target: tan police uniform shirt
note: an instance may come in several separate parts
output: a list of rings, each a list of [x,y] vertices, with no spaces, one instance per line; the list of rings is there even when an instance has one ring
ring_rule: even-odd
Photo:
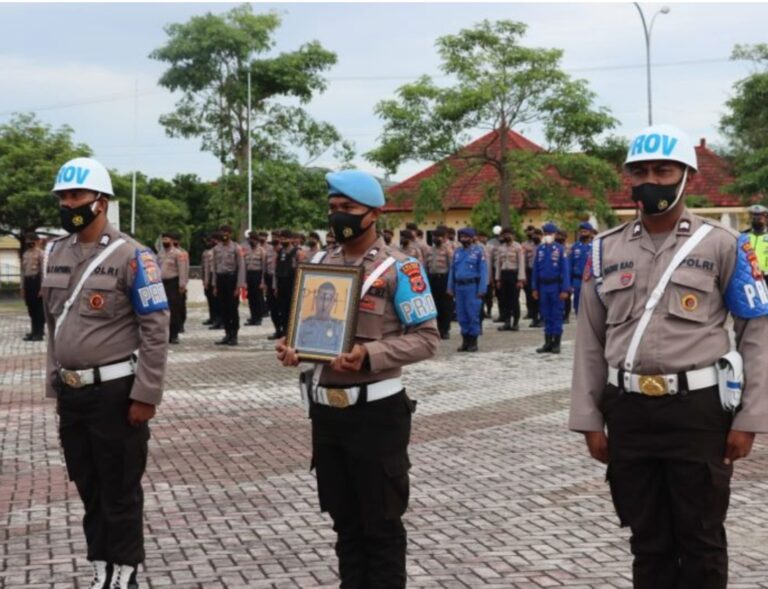
[[[185,261],[183,252],[174,245],[167,249],[162,246],[157,254],[157,258],[160,265],[163,280],[178,278],[179,282],[179,288],[182,289],[186,288],[188,281],[188,266]]]
[[[428,275],[439,274],[448,274],[450,269],[451,262],[453,254],[449,247],[444,243],[439,246],[432,246],[432,247],[426,259],[426,264]]]
[[[650,295],[678,249],[705,222],[715,227],[693,250],[675,271],[650,321],[637,351],[633,373],[647,375],[679,373],[711,366],[731,348],[725,323],[729,313],[724,302],[724,296],[737,261],[737,233],[713,221],[701,219],[685,209],[676,226],[657,251],[652,239],[640,221],[632,222],[603,234],[603,305],[595,289],[596,282],[591,273],[591,256],[584,274],[579,311],[572,382],[569,428],[576,431],[602,431],[604,422],[600,407],[607,380],[608,365],[619,369],[623,364],[630,342]],[[733,421],[733,429],[754,432],[768,432],[768,344],[768,316],[747,320],[734,318],[737,347],[744,360],[745,383],[742,408]]]
[[[244,257],[242,249],[239,245],[230,240],[226,244],[222,242],[216,245],[213,249],[213,270],[214,274],[220,274],[237,273],[237,288],[245,288],[245,268]]]
[[[266,250],[258,243],[254,248],[250,243],[246,243],[243,248],[245,259],[246,271],[263,271],[266,266]]]
[[[201,256],[202,268],[202,276],[203,284],[205,289],[212,287],[215,282],[215,278],[212,271],[213,267],[213,248],[209,248],[204,250]]]
[[[533,267],[537,245],[531,240],[527,240],[521,244],[524,251],[525,257],[525,265],[526,269],[531,270]]]
[[[420,239],[416,237],[415,242],[416,247],[419,249],[420,255],[420,259],[424,264],[432,248],[429,246],[424,238]]]
[[[131,299],[131,291],[135,275],[137,251],[141,251],[147,266],[147,272],[161,290],[159,268],[151,251],[134,240],[107,224],[100,239],[92,244],[81,245],[74,234],[53,242],[48,255],[46,269],[42,283],[42,292],[49,334],[47,356],[46,397],[57,397],[52,385],[58,368],[77,370],[99,367],[125,360],[138,350],[139,359],[130,399],[156,405],[161,402],[169,335],[169,311],[165,309],[142,315],[135,312]],[[127,241],[110,254],[88,278],[55,337],[55,324],[66,302],[88,266],[111,242],[121,237]]]
[[[400,377],[402,366],[430,358],[435,354],[440,338],[435,318],[406,329],[401,322],[394,306],[394,298],[397,286],[398,272],[393,264],[374,283],[360,303],[356,333],[354,342],[367,348],[371,369],[357,372],[339,372],[331,370],[327,365],[323,367],[320,379],[320,385],[346,387]],[[380,237],[361,260],[364,269],[363,282],[377,266],[392,256],[399,261],[406,261],[408,257],[397,249],[387,245]],[[339,246],[327,254],[319,264],[348,265]]]
[[[41,275],[43,267],[43,262],[44,254],[43,250],[38,247],[27,248],[22,257],[22,274],[24,278],[33,277]]]
[[[267,244],[263,247],[266,251],[266,263],[265,270],[267,274],[274,275],[275,270],[276,258],[276,252],[274,246]]]
[[[407,256],[412,257],[416,259],[423,263],[422,253],[420,249],[416,244],[412,242],[406,248],[400,247],[397,248],[399,251]]]
[[[518,280],[525,280],[525,252],[521,244],[513,240],[511,243],[502,243],[496,247],[496,253],[494,265],[495,267],[495,280],[501,280],[501,271],[508,270],[513,270],[518,271]]]

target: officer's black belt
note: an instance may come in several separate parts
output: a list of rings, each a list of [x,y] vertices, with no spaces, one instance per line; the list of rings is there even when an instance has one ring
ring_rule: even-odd
[[[556,284],[560,283],[560,279],[558,278],[554,278],[556,279],[539,279],[540,284]]]
[[[237,274],[236,270],[231,272],[218,273],[215,275],[220,276],[236,276]]]
[[[473,279],[456,279],[455,282],[458,285],[479,284],[479,278],[475,278]]]

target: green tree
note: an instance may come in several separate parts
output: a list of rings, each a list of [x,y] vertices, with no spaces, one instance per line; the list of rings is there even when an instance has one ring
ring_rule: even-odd
[[[607,109],[593,107],[595,96],[584,81],[571,79],[560,67],[562,50],[523,47],[520,42],[527,28],[525,24],[511,21],[483,22],[474,27],[437,39],[437,46],[442,62],[441,70],[456,82],[450,87],[438,87],[428,75],[399,88],[397,99],[380,101],[375,112],[385,121],[381,144],[365,156],[394,174],[402,163],[410,160],[437,161],[445,158],[466,168],[492,166],[499,178],[494,189],[499,199],[502,224],[510,224],[510,203],[514,192],[521,196],[520,213],[538,201],[550,206],[579,206],[579,200],[571,198],[548,178],[554,169],[560,174],[565,185],[586,188],[595,202],[604,199],[606,189],[619,186],[615,170],[607,163],[594,157],[569,154],[574,149],[586,150],[597,146],[597,137],[617,123]],[[519,155],[508,147],[508,131],[516,126],[540,124],[550,148],[547,152]],[[495,131],[494,144],[476,153],[457,153],[470,139],[469,131],[487,129]],[[569,178],[568,171],[578,172]]]
[[[724,189],[738,193],[747,201],[760,194],[764,202],[768,196],[768,44],[751,45],[736,45],[731,55],[733,60],[749,60],[755,65],[755,71],[734,85],[734,95],[725,103],[728,111],[720,120],[720,129],[727,140],[728,159],[733,163],[736,180]]]
[[[168,42],[149,56],[170,65],[158,82],[169,90],[183,93],[174,112],[161,116],[160,121],[171,137],[200,137],[203,149],[215,154],[221,162],[242,177],[247,172],[248,134],[247,73],[251,73],[251,137],[254,163],[283,159],[286,147],[300,146],[308,160],[312,161],[330,149],[341,159],[351,159],[352,149],[331,124],[314,120],[302,107],[316,94],[324,91],[327,84],[322,74],[336,62],[335,54],[325,49],[316,41],[308,42],[294,51],[273,55],[274,33],[281,23],[277,13],[255,14],[247,3],[220,15],[209,13],[191,18],[187,23],[166,26]],[[247,217],[245,205],[246,189],[226,194],[232,198],[231,209],[241,220]]]
[[[8,123],[0,125],[0,234],[12,234],[21,241],[24,233],[33,231],[44,226],[59,227],[58,205],[51,193],[56,174],[62,164],[72,158],[90,155],[90,149],[85,144],[76,144],[73,140],[73,130],[66,125],[54,130],[31,114],[15,114]]]

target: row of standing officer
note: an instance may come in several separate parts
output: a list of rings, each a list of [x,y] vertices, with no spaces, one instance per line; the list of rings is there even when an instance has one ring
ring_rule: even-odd
[[[190,262],[188,253],[179,246],[180,235],[172,232],[163,232],[161,238],[161,246],[158,250],[157,256],[160,266],[163,284],[170,309],[170,323],[169,344],[179,344],[178,336],[183,327],[186,316],[186,299],[189,277]]]
[[[41,290],[41,284],[44,267],[43,241],[36,233],[29,233],[24,236],[25,244],[25,250],[22,256],[21,267],[21,293],[26,305],[31,325],[30,331],[23,337],[23,341],[43,341],[45,322]]]

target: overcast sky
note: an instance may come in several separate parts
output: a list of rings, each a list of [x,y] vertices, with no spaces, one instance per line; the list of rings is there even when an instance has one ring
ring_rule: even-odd
[[[333,123],[361,154],[374,147],[383,126],[372,112],[377,101],[393,96],[397,87],[423,74],[441,76],[434,40],[483,20],[514,19],[529,25],[524,45],[564,49],[563,67],[575,76],[587,79],[598,96],[597,104],[609,107],[620,123],[618,133],[628,136],[645,126],[647,119],[644,35],[639,15],[632,3],[505,3],[493,4],[256,4],[256,11],[279,10],[284,21],[277,33],[276,51],[289,51],[312,39],[338,54],[338,62],[328,73],[328,89],[307,107],[314,117]],[[147,55],[165,42],[164,25],[207,12],[223,13],[236,4],[178,4],[0,4],[0,124],[8,121],[12,112],[34,111],[44,121],[55,126],[68,124],[74,128],[76,140],[87,143],[106,166],[125,172],[135,168],[151,176],[170,178],[179,173],[196,173],[204,179],[214,179],[220,170],[216,158],[199,150],[199,141],[167,138],[157,117],[172,110],[176,98],[156,84],[165,67]],[[735,82],[751,72],[751,64],[728,61],[734,44],[765,42],[768,4],[712,3],[671,3],[671,13],[657,16],[652,38],[654,121],[679,125],[697,139],[719,142],[717,126]],[[393,179],[404,179],[425,164],[412,163],[402,167]],[[537,129],[516,129],[535,141],[543,141]],[[382,173],[358,155],[356,165],[376,173]],[[664,4],[642,4],[648,18]],[[325,158],[319,164],[334,167],[337,163]],[[139,99],[133,98],[138,83]]]

